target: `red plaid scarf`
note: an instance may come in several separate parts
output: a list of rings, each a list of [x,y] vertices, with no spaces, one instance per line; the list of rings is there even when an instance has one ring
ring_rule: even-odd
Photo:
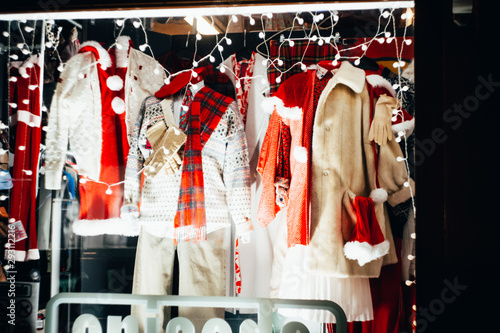
[[[205,203],[203,170],[202,163],[202,150],[204,146],[209,139],[229,105],[233,100],[207,87],[203,87],[194,97],[189,112],[189,125],[186,133],[187,137],[184,154],[181,181],[178,204],[178,209],[174,221],[176,242],[193,240],[195,242],[207,240]]]

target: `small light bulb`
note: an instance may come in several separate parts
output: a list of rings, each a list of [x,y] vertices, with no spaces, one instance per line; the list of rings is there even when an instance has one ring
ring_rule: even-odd
[[[368,49],[368,46],[365,44],[362,44],[361,48],[364,52],[365,51]]]
[[[399,88],[399,84],[394,84],[393,86],[393,90],[394,88],[395,90]]]
[[[404,182],[403,186],[404,184],[404,187],[409,187],[410,186],[409,182]]]
[[[24,47],[24,43],[19,43],[16,45],[19,49],[23,49]]]
[[[383,18],[387,19],[388,18],[390,14],[389,11],[384,11],[382,14]]]
[[[143,53],[147,48],[148,46],[148,44],[145,43],[145,44],[140,45],[139,48]]]
[[[157,75],[161,74],[160,73],[160,70],[156,67],[154,70],[154,74]]]
[[[384,33],[385,37],[387,37],[387,38],[391,36],[391,32],[387,31]]]
[[[24,29],[27,33],[32,33],[30,32],[34,31],[34,28],[29,26],[25,26]]]
[[[23,151],[27,148],[26,147],[21,145],[21,146],[18,147],[18,150]]]
[[[407,256],[408,260],[412,261],[410,260],[412,260],[416,257],[410,254]]]
[[[265,33],[261,31],[260,33],[259,31],[259,38],[264,39],[265,37]]]
[[[236,88],[240,88],[241,86],[241,84],[239,80],[235,82],[235,84]]]
[[[30,101],[28,100],[30,99],[23,99],[22,102],[23,104],[28,105]]]
[[[397,120],[397,118],[398,117],[394,116],[391,118],[391,122],[392,120],[393,122]]]
[[[264,59],[263,61],[262,59],[262,64],[263,66],[267,66],[268,59]]]
[[[196,34],[196,38],[199,42],[202,38],[202,35],[199,33]]]
[[[108,189],[104,192],[108,195],[111,195],[113,193],[110,187],[108,187]]]
[[[34,90],[39,87],[36,85],[29,85],[28,88],[33,91]]]
[[[339,19],[339,16],[336,14],[335,15],[334,13],[333,18],[336,23]]]
[[[31,175],[34,173],[30,170],[23,170],[24,173],[29,176],[30,175]]]
[[[9,80],[11,82],[17,82],[17,77],[10,77]]]
[[[411,39],[406,39],[405,42],[407,45],[411,45],[412,41]]]
[[[338,64],[338,60],[334,60],[333,62],[332,60],[332,65],[335,66],[339,65]]]
[[[218,49],[221,53],[224,49],[222,45],[218,45]]]
[[[142,24],[140,20],[138,22],[137,20],[133,22],[133,26],[136,28],[139,28]]]
[[[289,45],[290,47],[294,47],[295,43],[293,40],[289,40]]]
[[[354,63],[357,67],[360,63],[360,59],[359,58],[355,60]]]
[[[282,82],[281,81],[281,76],[280,76],[278,77],[277,77],[275,81],[278,83]]]
[[[385,38],[383,37],[379,38],[376,40],[381,44],[383,44],[385,42]]]
[[[406,20],[407,16],[406,13],[404,13],[401,15],[401,19],[403,20]]]
[[[198,67],[198,65],[199,65],[197,61],[193,61],[193,67]]]
[[[1,195],[0,198],[1,201],[3,201],[9,198],[8,197],[7,195]]]
[[[413,311],[416,311],[417,310],[417,306],[415,305],[413,305],[412,308]]]
[[[214,56],[210,55],[209,60],[211,63],[215,62],[215,60],[216,60]]]
[[[321,37],[318,42],[318,45],[321,46],[324,44],[324,41]]]
[[[400,89],[403,91],[408,91],[409,90],[408,86],[404,86]]]
[[[232,21],[235,23],[239,22],[238,21],[238,19],[236,15],[233,15],[232,17]]]
[[[10,55],[10,58],[14,60],[18,60],[19,59],[18,55],[14,54]]]
[[[302,62],[300,66],[302,71],[305,71],[307,68],[307,66],[303,63]]]
[[[164,81],[165,84],[168,85],[170,84],[170,79],[168,78],[167,77]]]
[[[335,60],[339,60],[341,57],[339,53],[338,53],[334,56]]]
[[[8,103],[8,105],[12,108],[17,108],[17,104],[15,103]]]
[[[198,77],[198,73],[194,71],[192,71],[192,77],[197,78]]]
[[[414,283],[412,281],[408,280],[406,280],[405,284],[408,286],[410,286]]]
[[[117,26],[121,27],[122,25],[123,27],[124,20],[122,19],[117,19],[115,22]]]
[[[10,35],[7,31],[3,31],[2,34],[4,37],[9,37]]]
[[[189,109],[189,107],[185,105],[183,105],[182,108],[184,111],[188,111]]]
[[[279,59],[278,58],[277,64],[278,62],[278,66],[282,66],[284,64],[283,60]]]
[[[398,143],[402,142],[401,141],[401,137],[396,137],[395,141]]]
[[[398,133],[398,137],[399,136],[401,137],[405,135],[405,132],[403,131],[399,131]]]
[[[232,40],[231,39],[226,37],[226,41],[227,45],[231,45],[232,44]]]
[[[225,66],[221,66],[220,71],[221,73],[225,73],[226,71]]]
[[[389,44],[395,39],[392,37],[388,37],[390,38],[387,38],[386,42]]]
[[[396,160],[399,162],[401,162],[405,160],[403,157],[399,156],[398,156]]]
[[[46,48],[50,48],[49,49],[53,47],[53,43],[49,41],[50,42],[46,42],[45,44]]]
[[[313,35],[311,38],[311,39],[314,43],[318,38],[318,36],[317,35]]]
[[[61,63],[57,68],[57,69],[59,72],[63,72],[64,68],[63,64]]]
[[[270,19],[274,16],[273,15],[270,11],[269,13],[266,13],[267,18]]]
[[[250,22],[249,20],[250,25],[253,25],[251,26],[255,25],[255,21],[251,16],[250,18]]]
[[[304,19],[299,17],[298,20],[299,25],[302,25],[304,23]]]

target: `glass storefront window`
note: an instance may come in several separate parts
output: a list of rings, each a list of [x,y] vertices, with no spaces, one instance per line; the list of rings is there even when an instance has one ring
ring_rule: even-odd
[[[57,306],[56,328],[59,333],[121,327],[132,332],[143,331],[152,316],[145,306],[122,300],[117,295],[227,296],[229,301],[212,307],[181,303],[162,309],[152,322],[165,329],[170,321],[187,330],[179,317],[186,317],[196,332],[228,329],[221,321],[207,322],[210,318],[220,318],[235,332],[246,319],[247,331],[266,319],[274,331],[294,329],[320,332],[336,329],[336,317],[318,302],[316,308],[297,302],[296,307],[260,306],[248,309],[237,299],[328,300],[341,306],[350,329],[363,331],[374,325],[413,331],[415,271],[414,158],[413,1],[388,2],[189,7],[135,10],[50,12],[0,15],[2,95],[0,134],[0,211],[2,227],[2,301],[7,310],[0,323],[9,329],[22,322],[28,332],[43,328],[47,302],[63,292],[77,300],[83,296],[96,302],[67,302]]]

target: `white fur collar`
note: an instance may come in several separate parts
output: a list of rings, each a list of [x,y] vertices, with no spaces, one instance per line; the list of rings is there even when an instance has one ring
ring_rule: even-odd
[[[119,36],[116,41],[117,46],[115,47],[116,63],[117,68],[128,68],[129,59],[130,41],[130,37],[126,36]]]
[[[365,83],[365,72],[362,70],[353,66],[347,61],[343,61],[340,67],[335,74],[328,84],[333,89],[338,83],[343,84],[349,86],[353,91],[357,93],[361,93],[364,87]]]
[[[81,45],[81,49],[85,47],[92,47],[96,49],[98,53],[99,56],[97,60],[98,62],[104,70],[112,66],[112,63],[110,55],[108,53],[98,42],[94,41],[86,41]]]

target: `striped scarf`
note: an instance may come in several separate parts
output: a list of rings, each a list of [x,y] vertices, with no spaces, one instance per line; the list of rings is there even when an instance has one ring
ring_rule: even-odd
[[[188,241],[192,240],[195,242],[207,240],[204,186],[202,159],[202,150],[204,146],[209,139],[229,105],[233,100],[207,87],[203,87],[194,97],[189,112],[189,121],[183,161],[182,173],[177,212],[174,221],[176,243],[180,241]]]

